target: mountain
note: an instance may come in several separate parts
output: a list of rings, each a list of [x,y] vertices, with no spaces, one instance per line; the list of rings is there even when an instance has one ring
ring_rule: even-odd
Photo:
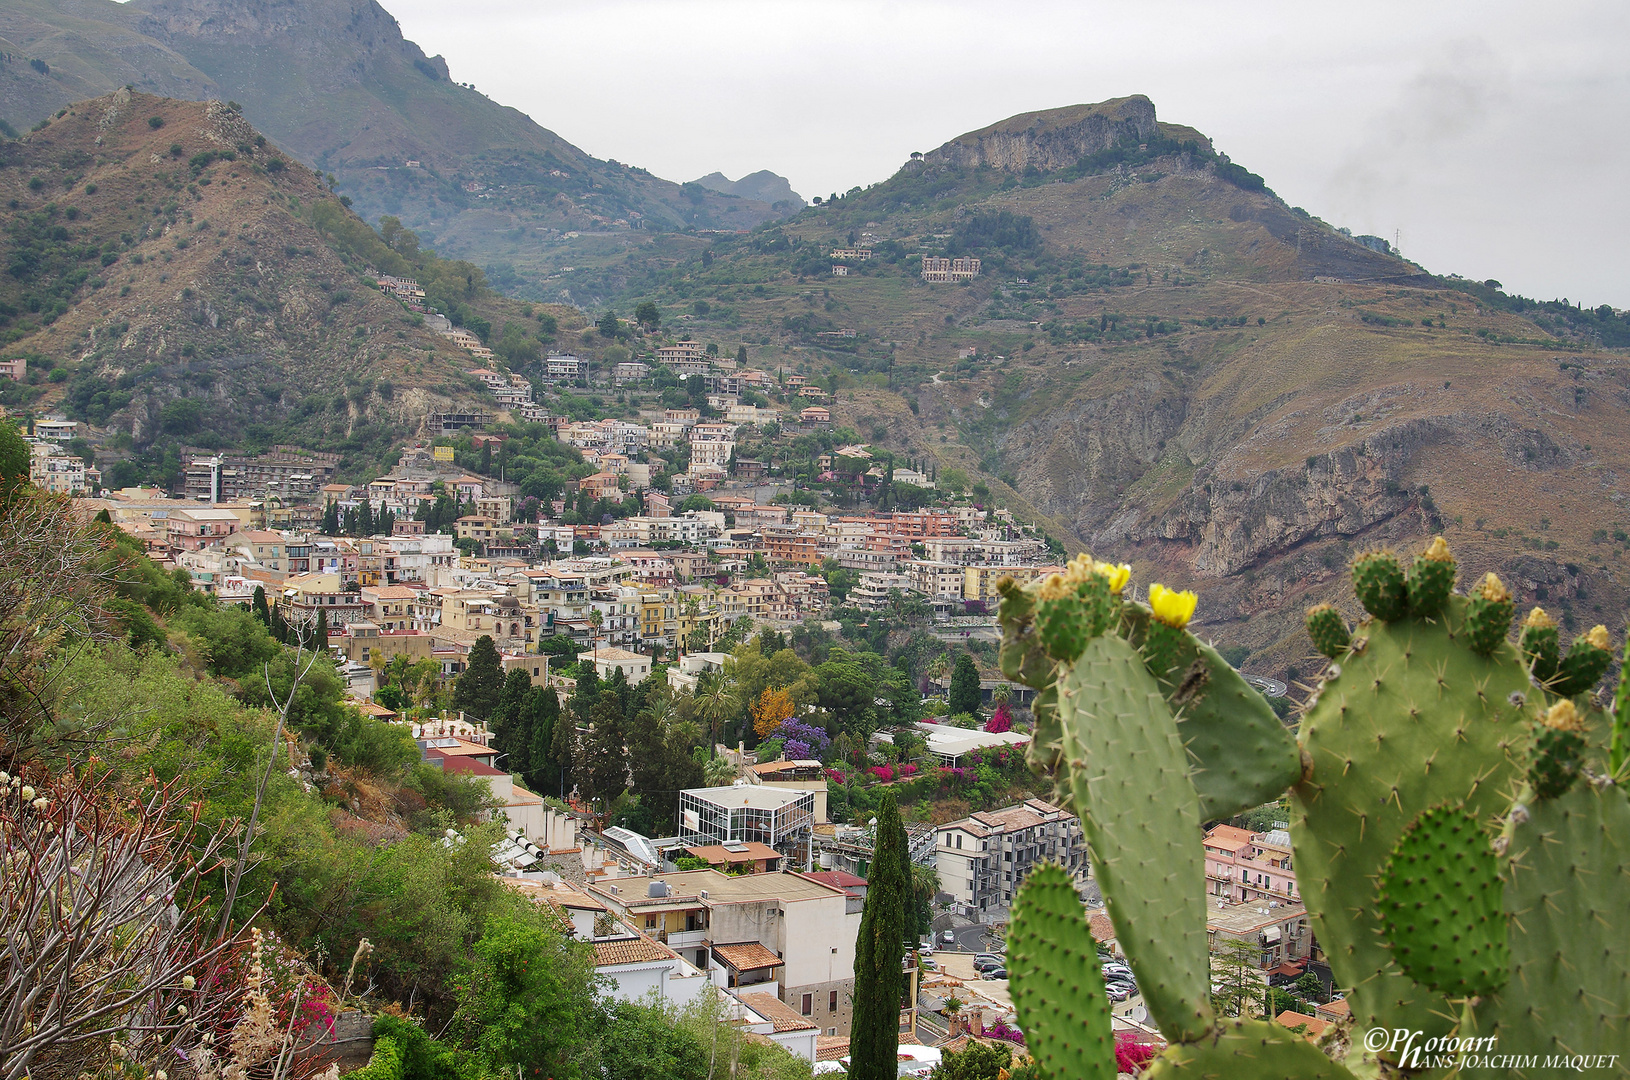
[[[720,172],[713,172],[692,182],[709,190],[775,205],[783,203],[794,203],[800,208],[805,205],[805,200],[793,190],[788,180],[768,170],[761,170],[744,176],[739,180],[731,181]]]
[[[74,106],[25,138],[0,145],[0,357],[27,357],[29,380],[0,380],[0,403],[14,409],[59,407],[113,433],[100,460],[124,483],[172,477],[180,446],[264,448],[282,442],[341,453],[345,472],[355,475],[389,460],[431,411],[493,407],[468,371],[475,361],[374,286],[377,272],[420,279],[436,306],[497,344],[506,336],[520,358],[540,352],[538,311],[485,289],[479,267],[419,252],[410,233],[392,234],[392,247],[354,215],[313,171],[293,161],[263,138],[228,104],[177,101],[121,90]],[[559,307],[548,312],[561,332],[584,325],[574,310]]]
[[[765,201],[662,180],[639,168],[594,158],[514,110],[450,79],[447,63],[404,38],[396,21],[375,0],[132,0],[10,0],[0,11],[0,116],[16,129],[25,129],[69,103],[125,86],[177,98],[237,100],[249,122],[293,156],[335,177],[337,187],[369,221],[392,214],[445,255],[499,267],[520,294],[557,300],[562,286],[543,282],[585,249],[600,252],[638,248],[654,231],[747,229],[782,215]]]
[[[1493,569],[1524,602],[1544,604],[1575,627],[1624,621],[1628,507],[1620,480],[1629,470],[1630,315],[1512,297],[1490,284],[1431,274],[1371,238],[1356,238],[1279,199],[1265,182],[1192,129],[1159,121],[1147,97],[1016,116],[914,157],[887,180],[741,238],[666,237],[652,247],[647,274],[629,273],[626,303],[645,298],[688,318],[687,331],[728,351],[745,342],[761,365],[822,374],[837,391],[833,418],[884,451],[930,465],[1043,523],[1069,547],[1138,564],[1139,579],[1201,587],[1200,621],[1266,671],[1307,670],[1299,612],[1312,601],[1351,599],[1342,579],[1351,555],[1374,543],[1409,548],[1442,531],[1460,556],[1463,584]],[[928,284],[920,275],[922,255],[979,256],[983,270],[970,281]],[[859,245],[872,251],[865,261],[832,254]]]

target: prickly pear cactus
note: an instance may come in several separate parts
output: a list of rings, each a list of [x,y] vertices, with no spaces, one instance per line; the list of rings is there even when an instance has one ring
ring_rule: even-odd
[[[1327,602],[1310,607],[1306,613],[1306,629],[1318,652],[1330,659],[1335,659],[1345,654],[1351,643],[1351,636],[1345,620],[1338,609]]]
[[[1538,1054],[1541,1061],[1552,1055],[1619,1055],[1616,1068],[1622,1070],[1630,1055],[1630,805],[1622,788],[1609,783],[1580,783],[1560,798],[1517,803],[1506,817],[1504,834],[1504,909],[1508,916],[1512,974],[1505,989],[1470,1004],[1472,1035],[1495,1036],[1501,1053]]]
[[[1171,712],[1138,653],[1118,635],[1104,634],[1091,640],[1077,661],[1059,674],[1058,709],[1073,807],[1082,819],[1096,874],[1121,945],[1137,973],[1145,1002],[1161,1029],[1179,1038],[1197,1038],[1211,1026],[1203,850],[1196,841],[1200,833],[1198,798],[1187,778],[1187,761]]]
[[[1507,982],[1509,961],[1498,863],[1488,833],[1477,819],[1458,806],[1439,806],[1421,813],[1399,840],[1380,878],[1376,900],[1383,936],[1404,974],[1430,989],[1456,997],[1491,993]]]
[[[1564,700],[1551,707],[1535,725],[1535,735],[1530,753],[1527,780],[1538,799],[1555,799],[1566,793],[1580,776],[1587,747],[1585,721],[1571,701]]]
[[[1354,1073],[1332,1060],[1302,1036],[1278,1025],[1259,1020],[1231,1020],[1208,1037],[1189,1044],[1174,1044],[1153,1061],[1146,1075],[1147,1080],[1276,1080],[1354,1080]]]
[[[1394,623],[1375,618],[1357,628],[1347,653],[1333,663],[1303,719],[1299,739],[1312,767],[1293,789],[1292,829],[1298,884],[1339,984],[1347,986],[1355,1027],[1419,1027],[1431,1035],[1448,1033],[1455,1014],[1444,995],[1417,983],[1400,969],[1385,943],[1371,898],[1377,873],[1386,864],[1403,833],[1422,811],[1446,802],[1463,805],[1474,816],[1491,820],[1503,811],[1529,731],[1522,709],[1534,690],[1515,651],[1507,643],[1485,658],[1468,647],[1456,630],[1465,622],[1465,600],[1453,596],[1435,620],[1409,619],[1407,608]]]
[[[1050,863],[1039,866],[1027,877],[1015,901],[1008,937],[1007,957],[1013,1001],[1023,1019],[1027,1049],[1047,1076],[1089,1079],[1115,1080],[1116,1072],[1110,1011],[1097,952],[1074,882],[1062,867]]]

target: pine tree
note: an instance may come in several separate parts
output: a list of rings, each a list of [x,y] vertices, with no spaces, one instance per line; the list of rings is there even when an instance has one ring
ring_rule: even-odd
[[[602,800],[602,811],[628,788],[628,761],[620,706],[615,693],[604,693],[593,708],[589,732],[583,741],[581,766],[577,771],[577,780],[589,798]]]
[[[273,637],[281,644],[287,645],[289,641],[289,627],[281,608],[271,608],[270,630]]]
[[[365,499],[360,508],[358,535],[363,537],[372,536],[374,532],[373,510],[370,501]]]
[[[549,757],[560,778],[560,795],[563,799],[572,786],[573,774],[577,767],[576,757],[577,729],[571,715],[559,713],[557,702],[556,717],[551,734]]]
[[[251,607],[252,612],[256,619],[260,621],[265,628],[271,629],[271,616],[265,591],[262,586],[258,585],[254,589]]]
[[[903,829],[893,791],[885,792],[877,812],[876,841],[857,944],[853,1017],[850,1043],[852,1080],[893,1080],[897,1075],[898,1025],[904,986],[902,968],[907,905],[911,894],[910,867]]]
[[[970,654],[963,653],[958,656],[949,688],[948,703],[949,712],[953,716],[965,713],[977,716],[982,704],[979,675]]]
[[[472,647],[465,670],[455,682],[451,706],[483,721],[494,716],[505,683],[500,660],[491,635],[481,635]]]
[[[340,512],[336,500],[330,499],[326,505],[323,518],[322,529],[323,534],[329,536],[338,535],[340,530]]]

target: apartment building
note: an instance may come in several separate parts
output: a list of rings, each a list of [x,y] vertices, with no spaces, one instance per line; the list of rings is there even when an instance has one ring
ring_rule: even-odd
[[[854,980],[854,956],[861,913],[844,889],[792,872],[731,875],[708,869],[610,881],[588,886],[589,891],[632,928],[668,946],[732,990],[742,988],[769,995],[827,1034],[849,1034]]]
[[[980,272],[981,260],[975,257],[948,258],[923,255],[921,274],[923,281],[941,283],[968,280],[978,276]]]
[[[1257,833],[1227,825],[1217,825],[1207,833],[1204,842],[1208,894],[1235,903],[1276,901],[1287,903],[1299,900],[1294,869],[1291,839],[1286,827]]]
[[[757,786],[684,789],[680,793],[679,838],[686,843],[703,845],[756,841],[769,845],[786,856],[794,868],[808,865],[814,817],[814,797],[809,791],[786,791]]]
[[[1214,953],[1221,942],[1229,939],[1245,942],[1257,949],[1257,963],[1262,970],[1271,972],[1282,965],[1298,965],[1311,955],[1313,939],[1305,906],[1299,901],[1286,904],[1277,900],[1233,905],[1219,899],[1207,914],[1208,945]]]
[[[194,552],[200,548],[224,545],[226,538],[239,531],[241,520],[237,514],[227,509],[201,506],[169,510],[166,520],[167,538],[170,546]]]
[[[54,442],[34,438],[30,443],[30,483],[48,492],[73,495],[84,493],[100,483],[100,474],[93,468],[88,469],[83,459],[66,451]],[[87,478],[92,475],[97,476],[94,484]]]
[[[691,452],[691,466],[707,466],[726,467],[735,449],[734,424],[698,423],[691,428],[688,435]]]
[[[552,381],[575,380],[583,374],[583,362],[578,358],[569,354],[558,354],[547,357],[545,363],[546,377]]]
[[[962,912],[972,918],[1008,907],[1021,883],[1036,863],[1045,860],[1056,861],[1079,879],[1088,874],[1088,855],[1079,819],[1060,808],[1037,798],[1024,803],[989,812],[982,812],[936,827],[936,860],[943,892],[949,893]]]

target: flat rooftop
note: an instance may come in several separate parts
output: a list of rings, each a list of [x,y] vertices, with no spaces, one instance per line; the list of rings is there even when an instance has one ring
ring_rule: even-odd
[[[734,785],[729,786],[693,789],[683,789],[681,793],[721,807],[747,807],[764,810],[778,810],[810,796],[810,792],[800,789],[785,789],[768,787],[761,785]]]

